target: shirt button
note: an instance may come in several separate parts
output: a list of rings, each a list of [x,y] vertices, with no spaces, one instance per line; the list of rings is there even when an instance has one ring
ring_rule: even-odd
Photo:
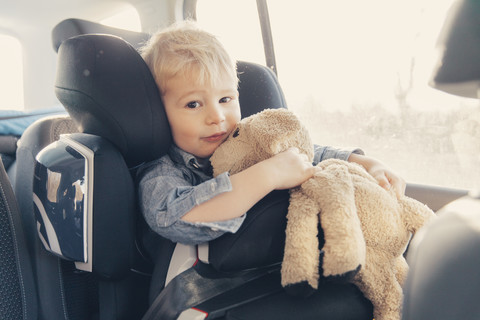
[[[194,168],[199,169],[199,165],[194,161],[196,160],[192,158],[192,160],[191,158],[189,162],[191,166],[192,165]]]
[[[212,192],[216,190],[216,184],[215,183],[211,183],[210,188],[211,186],[211,190]]]

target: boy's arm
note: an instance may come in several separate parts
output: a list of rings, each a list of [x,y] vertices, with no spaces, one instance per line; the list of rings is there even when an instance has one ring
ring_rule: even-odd
[[[314,175],[315,169],[305,155],[300,154],[296,148],[292,148],[271,158],[258,163],[230,177],[232,187],[232,191],[220,194],[205,202],[195,207],[183,216],[182,220],[190,222],[207,222],[227,220],[242,216],[246,212],[257,202],[270,192],[276,189],[289,189],[297,186]],[[386,189],[393,187],[399,197],[405,193],[405,181],[377,160],[360,154],[351,153],[347,160],[360,164]]]
[[[258,163],[248,168],[241,172],[231,176],[232,191],[223,193],[195,207],[182,217],[182,220],[192,222],[203,222],[227,220],[241,216],[251,208],[257,202],[270,192],[276,189],[288,189],[299,185],[314,175],[315,169],[305,155],[300,154],[297,148],[292,148],[271,158]]]
[[[329,158],[335,158],[357,163],[361,165],[376,179],[380,186],[388,190],[393,187],[398,197],[399,197],[405,193],[406,184],[404,180],[381,162],[373,158],[364,155],[363,151],[359,149],[350,150],[333,148],[333,147],[314,145],[315,149],[314,166],[319,162]]]
[[[216,178],[199,183],[194,174],[189,175],[190,171],[171,162],[169,157],[165,157],[159,161],[144,167],[139,171],[138,180],[138,189],[139,205],[145,220],[152,230],[171,241],[187,244],[196,244],[210,241],[228,232],[235,232],[241,225],[245,217],[222,221],[189,223],[180,218],[197,205],[222,193],[232,190],[230,179],[227,174],[220,175]]]
[[[329,146],[314,145],[314,152],[313,165],[316,165],[322,161],[332,158],[339,159],[347,161],[351,153],[364,154],[363,150],[357,148],[355,149],[341,149]]]

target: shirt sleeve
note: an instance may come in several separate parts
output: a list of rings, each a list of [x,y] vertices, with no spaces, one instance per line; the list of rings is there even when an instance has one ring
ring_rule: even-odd
[[[334,158],[343,160],[347,161],[349,157],[352,153],[364,155],[364,151],[358,148],[352,149],[339,149],[334,147],[314,145],[314,155],[313,164],[315,165],[324,160]]]
[[[140,181],[139,188],[139,195],[142,211],[145,218],[150,227],[156,232],[162,236],[176,242],[187,244],[197,244],[213,240],[227,232],[235,232],[239,229],[246,215],[240,217],[228,220],[212,222],[197,222],[193,223],[180,219],[188,212],[196,206],[222,193],[231,191],[232,187],[228,173],[224,173],[216,177],[194,186],[185,178],[181,172],[175,172],[175,169],[170,167],[167,174],[146,176]]]

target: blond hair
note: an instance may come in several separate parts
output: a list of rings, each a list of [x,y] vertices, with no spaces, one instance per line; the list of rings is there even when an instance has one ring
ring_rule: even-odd
[[[149,67],[162,94],[164,94],[163,88],[168,80],[176,76],[189,76],[191,72],[195,72],[196,80],[200,83],[208,83],[214,86],[218,84],[220,75],[226,75],[231,76],[234,81],[238,83],[235,63],[218,39],[213,35],[197,27],[195,23],[190,21],[182,21],[171,26],[154,34],[143,48],[141,48],[141,53],[143,58]]]

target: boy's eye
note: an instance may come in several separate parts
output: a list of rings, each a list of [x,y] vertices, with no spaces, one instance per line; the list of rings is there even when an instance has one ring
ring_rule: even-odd
[[[199,107],[200,105],[200,103],[196,101],[192,101],[186,104],[186,106],[187,108],[194,109]]]
[[[232,99],[229,97],[224,97],[220,99],[219,102],[222,103],[227,103],[231,101]]]

